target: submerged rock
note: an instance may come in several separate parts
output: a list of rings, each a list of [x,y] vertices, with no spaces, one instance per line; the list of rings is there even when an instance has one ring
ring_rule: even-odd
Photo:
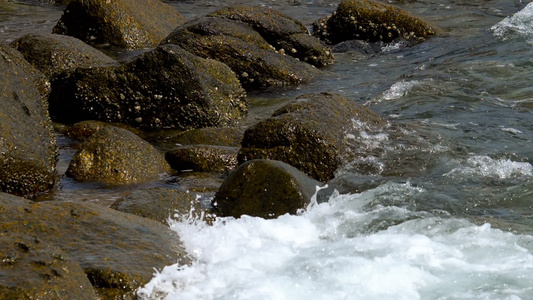
[[[207,218],[207,214],[201,204],[197,199],[195,195],[187,192],[166,188],[151,188],[149,189],[137,190],[111,204],[111,208],[143,217],[152,219],[167,225],[169,218],[178,219],[184,217],[188,217],[198,219]]]
[[[246,215],[261,217],[267,219],[275,218],[286,213],[296,214],[299,209],[304,209],[310,202],[313,195],[316,191],[317,186],[321,186],[321,183],[309,177],[297,169],[285,163],[279,161],[258,159],[246,162],[228,176],[216,194],[213,203],[213,209],[216,214],[223,217],[230,216],[237,218]]]
[[[256,31],[250,26],[242,22],[218,17],[206,17],[186,23],[175,30],[161,43],[179,45],[188,51],[204,58],[210,58],[227,64],[237,75],[245,88],[250,89],[272,86],[281,86],[296,85],[312,81],[320,72],[313,66],[298,60],[290,56],[280,54]]]
[[[427,38],[436,34],[440,30],[434,26],[398,7],[372,0],[346,0],[341,3],[333,14],[314,23],[314,34],[330,44],[336,44],[340,42],[354,39],[372,42],[383,42],[388,43],[400,38],[407,40],[412,43],[417,43]]]
[[[346,160],[345,155],[358,155],[349,151],[350,144],[346,137],[357,130],[354,126],[354,122],[360,122],[372,127],[380,128],[386,125],[387,121],[371,110],[354,102],[335,94],[322,93],[302,95],[292,102],[276,111],[271,117],[251,127],[245,132],[239,156],[239,163],[260,158],[278,160],[285,162],[299,169],[313,178],[324,182],[333,178],[335,172]]]
[[[320,40],[310,35],[306,27],[299,21],[278,11],[261,6],[243,6],[234,6],[225,8],[210,14],[208,16],[221,17],[239,21],[249,25],[256,31],[271,45],[277,50],[311,64],[320,67],[326,66],[334,62],[334,58],[328,46],[324,45]]]
[[[203,172],[226,172],[232,170],[238,165],[237,156],[240,148],[233,147],[210,145],[188,145],[186,146],[181,146],[167,152],[166,151],[165,158],[173,169],[181,171],[188,170]]]
[[[82,268],[93,286],[99,299],[135,299],[136,289],[145,284],[153,277],[154,268],[160,269],[177,262],[184,264],[191,262],[185,257],[185,252],[176,233],[158,222],[89,203],[59,202],[54,201],[34,203],[24,202],[24,199],[0,193],[0,236],[22,237],[14,247],[7,245],[15,252],[2,252],[5,260],[11,257],[14,264],[33,261],[33,264],[25,267],[41,273],[50,280],[45,286],[53,289],[42,291],[39,295],[48,292],[46,299],[91,299],[91,290],[76,269],[76,263]],[[24,279],[13,277],[23,271],[10,268],[0,268],[6,276],[2,276],[2,283],[8,282],[10,290],[21,288],[31,292],[34,286],[19,286],[24,284]],[[70,297],[68,293],[61,291],[67,285],[80,294]],[[66,297],[55,297],[54,286],[59,294]],[[38,287],[38,281],[31,281]],[[28,281],[36,277],[28,276]],[[69,269],[58,269],[65,266]]]
[[[76,37],[88,43],[97,44],[109,44],[117,47],[134,49],[139,48],[147,48],[157,46],[160,42],[164,38],[179,25],[185,22],[185,18],[172,7],[158,0],[123,0],[119,1],[97,0],[73,0],[67,6],[63,15],[54,28],[52,32]]]
[[[163,157],[154,147],[131,132],[127,130],[109,126],[101,129],[92,135],[81,145],[79,150],[73,157],[67,170],[67,175],[81,181],[95,181],[113,185],[137,183],[157,179],[163,174],[170,172],[170,167]]]
[[[24,60],[21,54],[10,47],[0,46],[0,191],[27,197],[52,189],[58,178],[56,168],[58,149],[56,138],[53,131],[44,96],[46,95],[46,81],[43,75]]]
[[[63,72],[72,71],[79,67],[90,67],[116,63],[115,60],[109,57],[100,51],[73,37],[55,34],[46,34],[30,33],[10,44],[21,52],[28,61],[50,79]]]
[[[120,66],[113,66],[90,68],[79,68],[69,76],[53,81],[50,99],[50,111],[53,119],[59,122],[73,123],[85,120],[95,120],[124,123],[135,127],[154,128],[174,128],[185,129],[215,126],[226,126],[243,116],[246,112],[246,95],[234,73],[225,65],[217,61],[204,59],[194,55],[175,45],[164,45],[142,55]]]

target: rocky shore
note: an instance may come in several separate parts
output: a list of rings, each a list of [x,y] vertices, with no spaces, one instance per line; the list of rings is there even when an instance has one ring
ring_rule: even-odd
[[[323,193],[329,193],[339,170],[349,168],[363,175],[395,176],[407,172],[424,172],[426,166],[419,161],[431,164],[430,145],[410,137],[410,125],[396,124],[366,107],[336,94],[318,93],[301,95],[252,125],[244,122],[249,106],[247,94],[274,87],[291,87],[320,80],[324,67],[335,63],[333,46],[356,39],[359,46],[371,49],[375,43],[420,43],[438,33],[439,29],[403,10],[378,1],[345,0],[333,15],[315,22],[312,35],[301,22],[278,11],[252,6],[228,7],[193,20],[187,20],[172,7],[158,0],[72,0],[51,34],[29,34],[9,44],[0,45],[0,197],[1,241],[0,294],[2,299],[136,299],[136,289],[148,282],[155,270],[177,262],[185,264],[190,262],[178,236],[166,226],[168,218],[181,216],[206,220],[208,224],[218,217],[249,215],[265,218],[275,218],[286,213],[295,214],[309,204],[318,187],[330,185]],[[83,202],[49,201],[37,202],[38,196],[57,189],[60,176],[112,186],[133,187],[110,207]],[[169,188],[138,188],[139,184],[156,181],[167,175],[181,176],[190,171],[220,178],[214,184],[218,189],[211,203],[200,202],[194,191],[181,191]],[[369,157],[388,159],[381,147],[368,144],[365,136],[388,134],[387,147],[401,151],[403,158],[394,157],[386,169],[380,169],[370,163]],[[64,175],[58,172],[58,135],[81,141]],[[100,51],[106,47],[116,49],[142,49],[138,55],[125,61],[116,60]],[[179,129],[179,134],[155,141],[149,137],[152,132]]]

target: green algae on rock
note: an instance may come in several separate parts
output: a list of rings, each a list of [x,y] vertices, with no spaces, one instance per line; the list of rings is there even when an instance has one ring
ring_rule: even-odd
[[[169,138],[168,140],[173,143],[178,143],[182,145],[202,144],[209,145],[213,145],[233,147],[240,147],[244,133],[244,129],[235,127],[215,128],[211,127],[209,128],[202,128],[189,130]]]
[[[116,63],[115,60],[106,55],[102,52],[86,44],[82,41],[76,38],[69,36],[54,34],[46,34],[30,33],[12,42],[11,45],[23,54],[26,60],[48,77],[50,80],[55,76],[63,72],[72,71],[78,67],[90,67]]]
[[[395,6],[372,0],[346,0],[341,3],[332,15],[317,21],[313,25],[315,35],[331,44],[336,44],[343,41],[355,39],[373,42],[383,42],[388,43],[400,38],[402,38],[412,43],[417,43],[431,36],[435,35],[440,31],[438,28],[400,8]]]
[[[317,186],[322,186],[323,184],[309,177],[294,167],[280,161],[259,159],[246,162],[233,171],[223,183],[213,199],[213,210],[217,216],[223,217],[230,216],[238,218],[244,215],[261,217],[267,219],[275,218],[287,213],[296,214],[298,210],[306,208],[316,190]]]
[[[119,1],[97,0],[73,0],[67,6],[62,17],[55,26],[53,32],[76,37],[88,43],[95,44],[108,44],[122,48],[136,49],[154,47],[173,30],[185,21],[184,17],[172,7],[158,0],[123,0]]]
[[[239,21],[216,17],[204,17],[185,24],[179,27],[163,40],[162,44],[175,44],[196,55],[225,63],[234,71],[246,89],[257,89],[272,86],[291,86],[309,82],[315,79],[321,72],[315,67],[290,56],[278,53],[261,35],[250,26]]]
[[[220,126],[226,126],[241,118],[247,112],[246,94],[235,75],[229,67],[217,61],[200,58],[175,45],[163,45],[119,66],[109,66],[90,68],[80,68],[64,78],[59,78],[52,83],[52,92],[50,98],[50,111],[53,119],[58,122],[73,123],[85,120],[96,120],[123,123],[136,127],[151,128],[172,128],[185,129]]]
[[[46,94],[46,80],[43,75],[26,61],[19,52],[8,46],[0,46],[0,191],[26,197],[30,197],[53,188],[58,178],[56,167],[58,151],[57,142],[52,127],[45,98]]]
[[[128,130],[110,126],[101,129],[92,135],[81,145],[79,150],[73,157],[67,170],[67,175],[81,181],[94,181],[114,185],[137,183],[158,179],[160,175],[170,172],[170,167],[164,159],[163,155],[147,142],[143,140]]]
[[[173,169],[180,171],[186,170],[190,170],[202,172],[226,172],[232,170],[238,165],[237,158],[239,148],[235,147],[208,145],[199,145],[191,145],[181,146],[167,152],[166,151],[165,158]]]

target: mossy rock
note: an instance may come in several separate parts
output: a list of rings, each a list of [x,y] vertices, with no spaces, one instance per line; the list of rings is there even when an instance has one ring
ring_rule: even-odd
[[[54,269],[56,264],[66,266],[61,260],[77,262],[87,275],[99,299],[136,299],[136,289],[152,280],[154,268],[160,269],[177,262],[184,264],[190,263],[180,242],[177,234],[164,225],[156,221],[117,211],[112,209],[89,203],[59,202],[54,201],[33,203],[23,202],[15,197],[0,193],[0,236],[26,236],[41,241],[43,245],[51,245],[51,255],[49,267]],[[65,297],[61,299],[82,299],[83,294],[72,297]],[[30,248],[35,245],[30,241],[22,241]],[[77,276],[73,267],[71,277],[74,282]],[[16,275],[17,270],[3,269]],[[54,258],[54,248],[61,250]],[[33,255],[29,252],[28,260],[33,260]],[[64,273],[58,269],[60,275]],[[87,295],[91,295],[87,288]]]
[[[106,127],[99,130],[87,139],[81,146],[72,159],[67,170],[67,175],[81,181],[95,181],[112,185],[116,185],[138,183],[157,179],[162,175],[170,172],[170,167],[164,159],[163,155],[151,145],[130,131],[116,127]]]
[[[58,122],[73,123],[85,120],[95,120],[128,124],[135,127],[150,128],[171,128],[186,129],[208,127],[227,126],[241,118],[247,112],[246,94],[235,75],[229,67],[217,61],[204,59],[194,55],[175,45],[164,45],[135,58],[121,66],[113,66],[90,68],[79,68],[73,73],[65,78],[59,78],[52,83],[52,92],[50,98],[50,111],[53,119]]]
[[[108,127],[117,127],[125,129],[132,132],[137,135],[141,134],[141,132],[135,128],[132,127],[125,124],[117,123],[110,123],[99,121],[89,120],[85,121],[79,122],[71,126],[62,126],[60,132],[64,134],[68,137],[74,139],[83,141],[101,129]]]
[[[181,171],[188,170],[203,172],[226,172],[234,169],[238,164],[236,159],[240,148],[233,147],[210,145],[188,145],[186,146],[181,146],[167,152],[166,151],[165,158],[173,169]]]
[[[229,175],[216,194],[213,203],[213,209],[217,216],[225,217],[230,216],[238,218],[244,215],[261,217],[267,219],[276,218],[281,215],[288,214],[295,214],[301,209],[305,209],[310,202],[313,195],[316,191],[317,186],[322,186],[323,184],[309,177],[297,169],[285,163],[279,161],[258,159],[249,161],[243,164]]]
[[[324,45],[319,39],[310,35],[306,27],[299,21],[281,12],[261,6],[250,6],[242,5],[228,7],[210,14],[208,16],[221,17],[239,21],[249,25],[256,31],[271,45],[277,50],[311,64],[320,67],[326,66],[334,62],[334,58],[328,46]]]
[[[373,42],[382,42],[389,43],[398,39],[402,38],[412,43],[417,43],[437,34],[441,30],[436,27],[404,10],[395,6],[372,0],[347,0],[342,2],[334,13],[330,16],[317,21],[313,25],[315,35],[331,44],[336,44],[343,41],[355,39]]]
[[[210,58],[225,63],[235,72],[246,89],[255,89],[273,86],[290,86],[310,82],[321,72],[313,66],[298,60],[290,56],[280,54],[257,32],[248,25],[238,21],[215,17],[205,17],[187,23],[179,27],[163,40],[163,44],[173,44],[178,45],[190,52],[205,58]]]
[[[336,94],[320,93],[303,95],[278,110],[269,118],[257,124],[246,130],[239,155],[239,163],[254,159],[269,159],[283,161],[299,169],[313,178],[325,182],[333,178],[336,170],[350,159],[345,156],[353,157],[359,155],[350,151],[346,136],[358,129],[354,126],[354,122],[361,122],[372,127],[383,128],[388,122],[376,113],[365,107]]]
[[[117,63],[111,58],[100,51],[88,45],[82,41],[76,38],[68,36],[55,34],[47,34],[31,33],[22,37],[11,43],[11,45],[21,52],[28,61],[50,79],[63,72],[67,72],[72,71],[78,67],[90,67]]]
[[[155,47],[174,29],[185,22],[185,18],[172,7],[158,0],[123,0],[119,1],[97,0],[73,0],[67,6],[62,17],[53,29],[54,33],[72,36],[91,44],[108,44],[122,48],[134,49]]]
[[[56,168],[58,149],[57,143],[48,112],[45,98],[46,90],[43,84],[47,82],[42,74],[25,61],[19,52],[10,47],[0,45],[0,175],[0,191],[22,196],[30,197],[53,188],[58,179]]]
[[[197,199],[196,195],[188,192],[173,189],[156,187],[147,189],[137,190],[111,204],[111,208],[124,212],[134,214],[143,217],[152,219],[167,225],[169,218],[174,219],[186,218],[190,217],[198,219],[204,217],[204,221],[208,219],[208,214]]]
[[[177,143],[183,145],[191,145],[198,144],[213,145],[235,147],[240,147],[244,133],[244,129],[235,127],[215,128],[205,128],[189,130],[170,138],[169,141],[173,143]]]

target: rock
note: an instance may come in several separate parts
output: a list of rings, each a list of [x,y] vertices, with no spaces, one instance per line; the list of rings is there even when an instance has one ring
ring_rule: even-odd
[[[335,94],[322,93],[302,95],[292,102],[276,111],[271,117],[257,124],[245,131],[239,156],[239,163],[258,158],[278,160],[283,161],[299,169],[313,178],[325,182],[333,178],[336,170],[347,160],[345,156],[357,156],[359,153],[350,153],[350,140],[346,137],[357,133],[353,122],[360,122],[379,129],[386,125],[387,121],[371,110],[354,102]]]
[[[372,42],[382,42],[389,43],[398,39],[402,38],[412,43],[417,43],[427,38],[437,34],[440,30],[436,27],[400,8],[395,6],[372,0],[346,0],[341,3],[333,14],[314,23],[314,34],[330,44],[336,44],[340,42],[354,39]]]
[[[181,171],[190,170],[204,172],[226,172],[234,169],[238,164],[236,159],[240,148],[233,147],[210,145],[189,145],[185,146],[179,147],[165,153],[165,158],[173,169]]]
[[[44,74],[50,79],[63,72],[72,71],[78,67],[90,67],[109,64],[115,64],[114,60],[98,50],[73,37],[55,34],[46,34],[30,33],[10,44],[24,55],[25,59]]]
[[[205,220],[208,215],[194,194],[187,192],[166,188],[148,188],[150,189],[137,190],[111,204],[111,208],[124,212],[134,214],[143,217],[152,219],[162,223],[168,226],[168,218],[178,219],[182,217],[190,217]]]
[[[110,123],[90,120],[86,121],[79,122],[71,126],[65,126],[65,128],[61,130],[61,133],[65,134],[67,137],[78,140],[85,140],[101,129],[107,127],[117,127],[125,129],[132,132],[138,136],[141,132],[134,128],[124,124],[118,123]]]
[[[118,1],[98,0],[73,0],[67,6],[62,17],[53,29],[54,33],[72,36],[91,44],[108,44],[122,48],[134,49],[155,47],[174,29],[185,22],[185,18],[172,7],[158,0],[122,0]]]
[[[66,173],[69,176],[81,181],[95,181],[107,184],[114,185],[137,183],[158,179],[161,175],[170,172],[170,167],[159,152],[147,142],[143,140],[131,132],[127,130],[116,127],[106,127],[99,130],[85,141],[80,147],[72,159]]]
[[[320,67],[326,66],[334,62],[334,58],[329,48],[318,39],[310,35],[306,27],[299,21],[278,11],[261,6],[234,6],[225,8],[210,14],[208,16],[221,17],[242,22],[249,25],[256,31],[271,45],[277,50],[311,64]]]
[[[309,64],[300,61],[292,57],[275,52],[274,48],[257,32],[248,25],[241,22],[217,17],[205,17],[187,23],[179,27],[163,40],[162,44],[173,44],[178,45],[190,52],[205,58],[210,58],[225,63],[236,73],[244,87],[248,89],[254,89],[272,86],[287,86],[296,85],[312,81],[320,73],[318,69]]]
[[[7,299],[97,299],[91,283],[78,263],[69,258],[65,253],[56,246],[51,245],[39,238],[21,233],[0,235],[0,251],[1,255],[0,274],[0,298]]]
[[[73,123],[85,120],[94,120],[124,123],[135,127],[154,128],[174,128],[185,129],[228,125],[240,118],[246,113],[246,95],[234,73],[225,65],[217,61],[204,59],[189,53],[176,45],[164,45],[130,61],[121,66],[112,66],[92,68],[79,68],[71,75],[66,78],[60,78],[53,82],[50,100],[50,110],[53,119],[58,122]]]
[[[266,219],[275,218],[284,214],[296,214],[299,209],[304,209],[310,202],[311,198],[316,191],[316,187],[323,185],[295,168],[285,163],[279,161],[258,159],[246,162],[229,175],[216,194],[213,203],[213,209],[217,216],[225,217],[230,216],[237,218],[243,215],[258,216]]]
[[[64,254],[58,252],[56,259],[64,259],[65,262],[54,260],[53,254],[45,263],[51,263],[47,266],[52,270],[57,266],[69,266],[68,262],[77,262],[87,275],[93,286],[99,299],[135,299],[136,289],[145,284],[153,277],[154,268],[159,269],[177,262],[183,264],[190,263],[176,233],[158,222],[93,204],[55,201],[32,203],[16,201],[15,197],[0,193],[0,236],[27,236],[60,249]],[[65,276],[66,278],[79,283],[73,267],[72,278]],[[74,297],[66,297],[61,299],[81,299],[82,293]],[[27,259],[31,261],[35,255],[29,250]],[[27,241],[22,241],[30,248],[36,244]],[[65,271],[57,270],[60,275]],[[17,272],[12,268],[9,272]]]
[[[183,145],[191,145],[198,144],[213,145],[235,147],[240,147],[244,133],[244,129],[232,127],[228,127],[224,128],[205,128],[189,130],[170,138],[169,141],[173,143],[177,143]]]
[[[21,54],[10,47],[0,46],[0,191],[22,196],[31,197],[52,188],[58,179],[56,168],[58,149],[57,143],[48,112],[45,98],[46,92],[46,81],[43,75],[24,60]]]

